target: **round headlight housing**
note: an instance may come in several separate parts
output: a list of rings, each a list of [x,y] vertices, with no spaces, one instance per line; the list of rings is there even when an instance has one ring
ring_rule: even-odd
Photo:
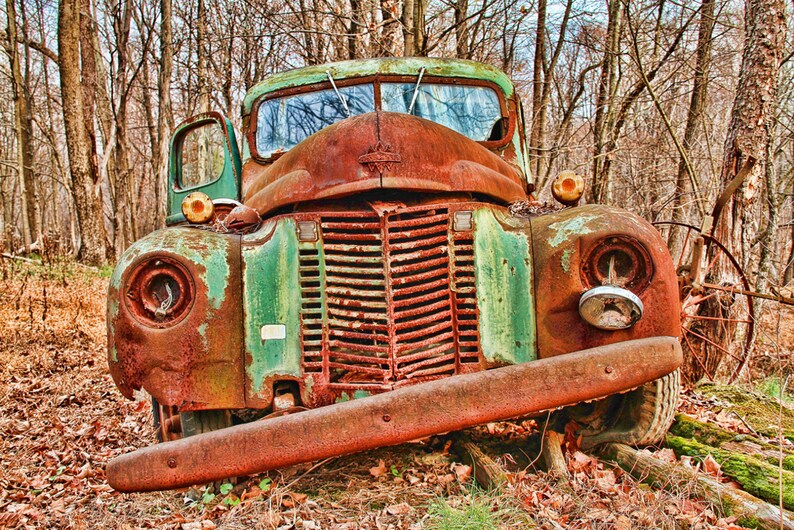
[[[579,300],[579,315],[587,322],[597,328],[605,330],[618,330],[630,328],[643,316],[643,305],[639,297],[627,289],[609,285],[604,285],[586,291]]]
[[[137,265],[127,279],[125,300],[129,310],[138,321],[148,326],[160,328],[172,326],[182,320],[189,312],[194,300],[195,289],[191,276],[182,264],[176,260],[168,257],[158,257],[145,260]]]
[[[624,288],[636,293],[641,293],[650,283],[653,271],[651,259],[646,249],[637,241],[632,238],[624,236],[612,236],[599,241],[588,253],[583,261],[581,271],[585,285],[592,287],[608,285]]]

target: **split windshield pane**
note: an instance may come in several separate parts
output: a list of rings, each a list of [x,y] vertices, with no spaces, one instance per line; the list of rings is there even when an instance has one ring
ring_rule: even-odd
[[[339,95],[332,89],[323,90],[263,101],[258,109],[256,145],[259,156],[266,158],[276,153],[288,150],[312,134],[330,125],[348,117],[348,113],[339,96],[344,98],[351,116],[375,111],[374,88],[370,83],[339,88]]]
[[[498,97],[495,91],[488,87],[445,84],[429,84],[421,83],[411,114],[436,122],[477,141],[498,140],[502,138],[501,128],[497,126],[501,118],[501,111]],[[416,83],[383,83],[381,87],[382,109],[389,112],[408,113],[416,86]]]

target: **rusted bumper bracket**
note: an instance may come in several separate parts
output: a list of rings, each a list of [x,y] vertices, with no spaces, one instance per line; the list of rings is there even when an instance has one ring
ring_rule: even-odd
[[[382,394],[290,415],[250,423],[140,449],[112,460],[107,467],[108,482],[115,489],[126,492],[170,489],[252,474],[295,464],[401,443],[435,434],[457,430],[480,424],[529,414],[598,398],[630,389],[668,374],[680,366],[683,357],[678,341],[671,337],[658,337],[623,342],[522,364],[457,376],[402,388]]]

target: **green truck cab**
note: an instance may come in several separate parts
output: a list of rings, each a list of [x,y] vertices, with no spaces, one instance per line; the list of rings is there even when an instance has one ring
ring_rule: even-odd
[[[534,202],[527,160],[521,103],[509,78],[490,66],[463,60],[408,58],[351,61],[302,68],[274,75],[250,90],[243,103],[241,151],[231,123],[219,113],[202,114],[178,126],[172,141],[167,226],[133,244],[118,263],[110,282],[107,323],[110,371],[120,391],[129,398],[140,388],[152,395],[160,443],[120,457],[107,466],[109,483],[122,491],[176,488],[401,442],[482,423],[563,408],[564,419],[577,421],[586,446],[613,440],[638,444],[657,442],[671,423],[679,388],[679,302],[675,271],[663,240],[651,225],[627,211],[599,205],[571,206],[581,194],[581,182],[563,174],[555,183],[555,196],[570,206],[549,212]]]

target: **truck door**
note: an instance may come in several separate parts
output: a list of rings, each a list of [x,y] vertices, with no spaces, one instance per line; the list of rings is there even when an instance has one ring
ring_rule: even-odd
[[[214,201],[224,199],[234,201],[240,201],[241,165],[240,156],[234,130],[231,121],[218,112],[210,112],[193,116],[178,126],[172,138],[170,147],[166,225],[170,225],[186,221],[181,209],[182,200],[191,192],[202,191]]]

